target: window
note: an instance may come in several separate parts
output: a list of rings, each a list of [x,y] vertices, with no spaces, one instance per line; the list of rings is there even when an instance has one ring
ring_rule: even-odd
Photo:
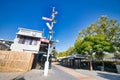
[[[38,41],[38,39],[36,38],[24,37],[23,36],[21,37],[20,38],[18,43],[20,44],[31,45],[37,45]]]
[[[33,40],[32,43],[32,45],[37,45],[37,40]]]
[[[23,44],[24,44],[24,38],[20,38],[18,43]]]
[[[30,45],[30,39],[29,38],[25,38],[25,40],[24,44],[29,45]]]

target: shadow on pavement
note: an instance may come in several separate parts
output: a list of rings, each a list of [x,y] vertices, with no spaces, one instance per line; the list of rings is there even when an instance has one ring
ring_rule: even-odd
[[[25,80],[24,77],[22,77],[18,79],[12,79],[15,80]]]
[[[108,80],[120,80],[120,74],[113,74],[101,73],[98,72],[98,74],[97,72],[98,76],[105,78]]]

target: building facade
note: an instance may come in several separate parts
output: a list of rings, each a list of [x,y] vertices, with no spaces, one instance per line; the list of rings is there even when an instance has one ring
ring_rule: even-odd
[[[43,37],[43,32],[40,31],[27,29],[23,28],[19,28],[19,30],[17,34],[16,35],[16,39],[15,37],[14,42],[11,46],[11,51],[15,51],[26,52],[30,52],[35,54],[33,65],[33,68],[35,68],[37,63],[39,63],[43,66],[41,67],[44,67],[44,64],[46,60],[46,57],[43,55],[47,55],[49,40],[47,38]]]
[[[29,52],[35,53],[35,54],[39,53],[41,41],[40,40],[43,36],[42,35],[43,33],[39,31],[22,28],[19,28],[19,30],[17,34],[15,40],[14,38],[14,42],[11,46],[11,50],[14,51]]]

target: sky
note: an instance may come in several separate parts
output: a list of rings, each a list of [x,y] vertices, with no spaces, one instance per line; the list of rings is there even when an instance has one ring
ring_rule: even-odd
[[[79,32],[87,27],[92,23],[96,22],[100,17],[100,16],[104,15],[108,16],[109,19],[117,19],[119,24],[120,22],[120,0],[0,0],[0,39],[14,40],[15,36],[16,38],[16,33],[18,32],[18,28],[24,28],[42,31],[44,31],[44,36],[48,38],[49,36],[49,30],[46,25],[46,21],[42,20],[43,15],[44,16],[47,17],[51,17],[52,7],[55,7],[55,10],[59,12],[58,13],[55,18],[57,22],[54,26],[53,28],[54,32],[55,32],[53,36],[53,40],[59,40],[59,43],[56,43],[55,45],[58,52],[64,51],[68,49],[69,47],[73,46],[75,41],[77,37]]]

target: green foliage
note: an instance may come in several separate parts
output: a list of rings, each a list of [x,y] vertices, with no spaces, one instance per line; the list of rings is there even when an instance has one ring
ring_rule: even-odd
[[[112,47],[117,47],[118,52],[120,49],[120,24],[117,23],[117,20],[113,19],[108,19],[107,16],[101,16],[99,20],[94,23],[91,24],[88,28],[84,29],[79,32],[79,35],[75,42],[75,49],[77,53],[82,53],[89,50],[100,53],[104,51],[110,52],[114,52],[116,50]]]
[[[75,53],[74,47],[69,47],[67,51],[66,50],[67,56]]]
[[[75,48],[75,52],[80,54],[81,52],[82,47],[80,45],[82,41],[82,38],[79,36],[78,36],[74,44]]]
[[[52,50],[52,52],[53,58],[57,58],[58,52],[56,50]]]
[[[101,18],[96,21],[96,22],[92,24],[88,27],[87,28],[80,31],[78,37],[75,42],[75,45],[74,43],[76,53],[83,54],[89,56],[91,58],[90,61],[92,60],[93,56],[93,52],[94,53],[96,54],[94,55],[97,59],[102,60],[103,60],[104,54],[104,52],[110,52],[108,53],[115,52],[115,50],[120,51],[120,24],[117,23],[117,20],[113,19],[110,19],[110,20],[105,16],[101,16]],[[92,62],[90,62],[90,66],[92,70]],[[104,67],[104,63],[102,63],[103,65]]]
[[[58,57],[63,57],[67,56],[66,53],[67,52],[60,52],[58,55]]]
[[[107,40],[111,42],[112,42],[113,45],[119,47],[120,47],[120,24],[116,22],[118,21],[114,19],[108,19],[107,16],[102,16],[100,17],[102,18],[98,19],[99,20],[89,26],[88,28],[84,29],[79,32],[79,37],[85,38],[86,36],[97,35],[103,35],[106,39]]]
[[[75,48],[73,47],[69,47],[67,51],[61,52],[59,53],[58,57],[63,57],[68,56],[74,54],[75,54]]]
[[[114,51],[114,49],[110,41],[106,40],[106,38],[102,35],[95,35],[91,36],[86,36],[79,44],[75,45],[75,49],[76,47],[77,49],[80,53],[81,54],[85,54],[86,53],[88,55],[93,55],[91,54],[96,53],[96,57],[97,56],[103,57],[103,55],[104,57],[103,52],[110,52]]]

